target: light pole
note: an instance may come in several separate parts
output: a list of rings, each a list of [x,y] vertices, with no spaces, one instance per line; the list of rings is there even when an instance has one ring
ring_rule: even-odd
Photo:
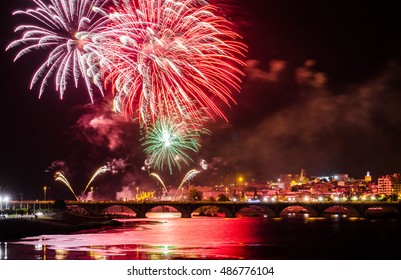
[[[3,205],[2,204],[3,199],[4,198],[0,197],[0,211],[4,210],[3,209]]]
[[[5,197],[4,199],[5,203],[5,209],[7,210],[8,209],[8,205],[9,197]]]
[[[44,201],[46,201],[46,194],[47,186],[45,186],[43,187],[44,195]]]
[[[23,193],[20,193],[20,209],[22,209]]]

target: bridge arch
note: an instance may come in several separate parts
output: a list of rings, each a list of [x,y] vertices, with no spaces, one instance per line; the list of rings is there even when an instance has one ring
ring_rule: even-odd
[[[233,211],[231,203],[230,205],[222,204],[217,204],[212,202],[210,203],[194,203],[190,204],[186,207],[183,207],[185,212],[185,217],[189,218],[197,214],[195,213],[199,211],[197,210],[208,209],[212,209],[216,212],[213,213],[224,213],[224,214],[226,218],[230,218],[235,217],[235,211]]]
[[[358,217],[362,216],[362,213],[357,209],[354,206],[350,205],[346,204],[348,205],[337,205],[329,206],[325,207],[322,213],[323,215],[332,214],[342,214],[353,217]]]
[[[158,210],[160,211],[154,211],[160,213],[173,212],[181,213],[180,214],[182,218],[186,213],[184,211],[175,205],[163,204],[159,205],[153,205],[148,208],[145,214],[146,217],[148,217],[149,212],[153,212],[154,210]]]
[[[376,218],[381,217],[400,217],[400,213],[399,209],[398,209],[392,205],[378,206],[372,205],[366,209],[363,213],[363,216],[366,217]]]
[[[256,205],[250,204],[252,205],[240,205],[236,210],[236,216],[241,216],[241,214],[245,214],[246,217],[246,213],[250,214],[250,216],[260,216],[257,214],[262,214],[263,217],[267,217],[272,218],[277,217],[277,216],[276,212],[266,205]]]
[[[135,214],[135,218],[137,216],[139,211],[138,210],[136,211],[130,207],[128,206],[130,205],[115,204],[117,205],[111,205],[101,210],[103,214],[119,215],[132,216],[131,214]]]
[[[310,217],[317,217],[321,216],[321,212],[320,209],[318,209],[310,205],[305,204],[301,204],[297,205],[298,204],[292,204],[294,205],[283,206],[279,211],[279,215],[280,217],[284,216],[288,213],[308,213]]]
[[[220,214],[222,211],[218,206],[212,205],[203,205],[198,207],[192,211],[191,216],[219,216],[219,212]]]

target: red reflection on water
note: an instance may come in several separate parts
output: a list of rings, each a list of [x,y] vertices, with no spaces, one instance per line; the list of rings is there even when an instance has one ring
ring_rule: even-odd
[[[177,218],[168,218],[164,217],[154,217],[146,219],[133,219],[119,227],[111,227],[65,235],[46,235],[39,237],[26,238],[16,242],[7,242],[7,259],[94,259],[137,260],[168,259],[310,259],[372,259],[401,259],[401,244],[399,240],[399,233],[401,229],[401,220],[388,219],[374,220],[351,218],[332,219],[298,218],[270,219],[262,218],[240,218],[228,219],[220,217],[199,217],[187,219]],[[391,247],[395,249],[388,252],[385,248]],[[2,246],[3,258],[6,247]]]
[[[163,213],[162,216],[145,219],[137,219],[125,220],[124,226],[117,228],[113,227],[94,230],[83,231],[78,234],[64,235],[49,235],[42,237],[41,241],[37,238],[25,239],[18,244],[39,244],[46,244],[47,252],[42,258],[53,259],[114,259],[118,260],[135,259],[241,259],[249,257],[246,252],[250,246],[260,246],[266,237],[261,235],[260,226],[267,223],[267,219],[257,218],[226,219],[221,217],[200,217],[189,219],[182,219],[173,213]]]

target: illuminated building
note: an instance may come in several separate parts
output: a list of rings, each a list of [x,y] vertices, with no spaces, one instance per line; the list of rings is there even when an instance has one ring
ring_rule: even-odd
[[[372,176],[371,178],[370,172],[367,172],[366,176],[365,177],[365,181],[367,182],[371,182],[372,180]]]
[[[391,175],[388,175],[378,178],[378,194],[382,194],[386,195],[397,194],[401,193],[401,178],[400,174],[395,174]]]

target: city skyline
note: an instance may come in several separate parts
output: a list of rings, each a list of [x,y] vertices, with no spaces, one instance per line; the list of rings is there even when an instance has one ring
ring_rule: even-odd
[[[241,92],[233,95],[237,104],[224,109],[229,122],[219,120],[211,124],[211,135],[206,135],[199,153],[194,156],[194,162],[188,169],[195,168],[201,159],[205,159],[210,168],[194,179],[215,178],[225,173],[252,172],[257,179],[275,178],[282,173],[296,173],[302,168],[317,176],[338,173],[348,173],[352,177],[363,177],[368,170],[375,178],[401,171],[400,147],[401,135],[401,115],[398,108],[401,103],[400,84],[400,69],[401,47],[397,40],[400,23],[401,4],[366,4],[362,7],[356,3],[322,3],[315,1],[297,2],[255,1],[223,1],[228,14],[242,35],[249,49]],[[25,57],[13,63],[14,52],[3,50],[17,36],[12,32],[22,19],[12,15],[13,10],[33,7],[29,1],[6,1],[2,10],[2,60],[6,72],[2,77],[4,103],[1,113],[1,145],[0,186],[28,196],[40,194],[43,186],[51,183],[55,187],[51,166],[53,162],[64,164],[75,185],[84,185],[97,168],[115,159],[124,159],[127,165],[119,172],[98,178],[115,193],[131,181],[152,182],[147,173],[141,170],[145,157],[138,147],[139,131],[122,117],[104,111],[103,105],[108,106],[108,99],[98,100],[91,106],[83,88],[68,87],[62,101],[50,84],[39,100],[37,89],[29,90],[30,78],[39,58],[35,56]],[[164,174],[175,183],[187,170],[172,175]]]

